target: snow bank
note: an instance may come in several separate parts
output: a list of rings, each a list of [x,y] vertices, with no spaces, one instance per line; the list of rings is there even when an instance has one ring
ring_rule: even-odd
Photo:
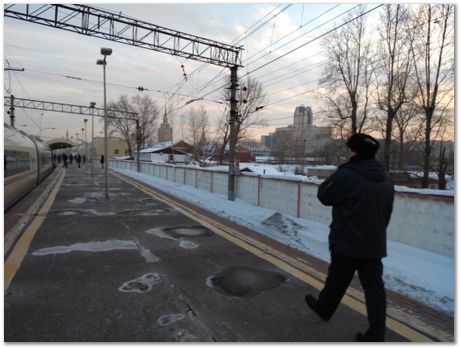
[[[191,186],[179,184],[134,171],[122,169],[112,169],[115,171],[134,178],[176,197],[205,209],[238,224],[244,226],[292,247],[326,261],[330,260],[328,248],[328,224],[321,223],[292,217],[268,209],[257,207],[238,199],[234,202],[228,201],[226,196],[199,190]],[[384,276],[386,287],[422,303],[452,315],[454,311],[454,262],[451,258],[395,242],[389,241],[388,246],[388,257],[384,259]]]

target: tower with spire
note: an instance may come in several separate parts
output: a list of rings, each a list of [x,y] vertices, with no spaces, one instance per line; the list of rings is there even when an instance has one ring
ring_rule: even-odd
[[[158,130],[158,142],[161,142],[172,141],[172,127],[169,125],[166,112],[166,108],[165,110],[164,117],[163,116],[163,121]]]

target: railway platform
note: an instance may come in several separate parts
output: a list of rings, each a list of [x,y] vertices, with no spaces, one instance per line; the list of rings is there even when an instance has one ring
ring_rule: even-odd
[[[60,167],[31,195],[5,214],[4,331],[6,342],[323,342],[353,342],[356,332],[367,329],[364,301],[358,282],[354,283],[335,315],[329,322],[323,322],[304,304],[305,293],[318,294],[327,270],[327,264],[184,202],[134,180],[112,172],[109,176],[109,199],[105,198],[103,170],[96,164],[93,178],[88,163],[79,168],[74,164],[65,169]],[[388,296],[387,342],[417,341],[422,342],[454,341],[453,318],[390,292]]]

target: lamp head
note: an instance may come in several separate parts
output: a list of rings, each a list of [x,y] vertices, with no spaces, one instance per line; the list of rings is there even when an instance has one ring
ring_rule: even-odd
[[[97,61],[97,65],[106,65],[106,64],[105,60],[99,59]]]
[[[101,54],[105,56],[111,55],[112,53],[112,49],[110,48],[101,48]]]

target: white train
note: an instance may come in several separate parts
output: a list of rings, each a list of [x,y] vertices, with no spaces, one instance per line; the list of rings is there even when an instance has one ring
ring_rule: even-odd
[[[8,209],[13,204],[34,188],[50,174],[54,167],[52,160],[52,156],[50,147],[40,140],[21,131],[16,129],[5,123],[4,126],[4,210]]]

